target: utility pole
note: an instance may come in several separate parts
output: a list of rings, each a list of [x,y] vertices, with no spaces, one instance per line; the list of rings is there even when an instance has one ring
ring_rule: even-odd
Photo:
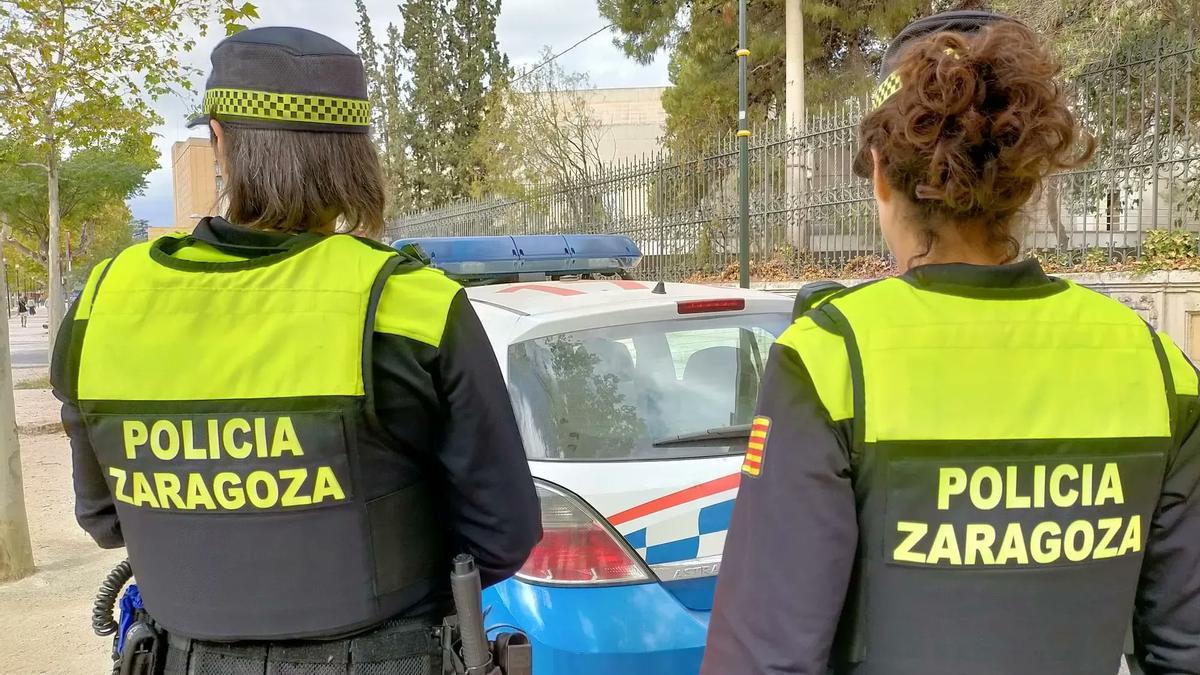
[[[806,111],[804,60],[804,23],[801,0],[785,0],[785,112],[788,133],[796,140],[789,144],[785,177],[785,186],[789,206],[792,210],[789,220],[793,223],[790,234],[799,250],[808,250],[810,246],[803,205],[807,176],[805,149]]]
[[[739,117],[737,134],[739,146],[739,284],[742,288],[750,288],[750,264],[749,187],[748,144],[751,133],[748,127],[747,61],[750,55],[747,45],[747,0],[739,0],[739,47],[737,54],[739,61]]]
[[[30,574],[34,567],[22,482],[22,468],[15,415],[9,324],[7,320],[0,323],[0,582],[18,579]],[[7,220],[0,214],[0,268],[6,268],[3,243],[7,240],[8,232]],[[6,282],[3,294],[7,297],[8,290]],[[6,281],[6,275],[0,275],[0,280]]]

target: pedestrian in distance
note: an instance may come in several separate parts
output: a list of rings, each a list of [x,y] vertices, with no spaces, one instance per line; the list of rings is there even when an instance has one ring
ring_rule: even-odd
[[[897,262],[898,275],[815,298],[773,347],[742,471],[743,477],[722,563],[702,673],[708,675],[1099,675],[1116,674],[1131,625],[1136,664],[1149,675],[1200,674],[1200,408],[1196,370],[1176,345],[1119,302],[1062,279],[1047,276],[1034,258],[1019,259],[1018,218],[1049,174],[1086,163],[1096,146],[1069,111],[1052,50],[1021,22],[988,12],[960,11],[921,18],[901,31],[886,51],[872,109],[862,122],[855,172],[871,181],[884,237]]]
[[[485,587],[514,575],[541,536],[540,509],[505,384],[490,344],[461,287],[430,267],[418,253],[397,251],[374,240],[382,234],[385,198],[381,166],[369,136],[371,116],[362,62],[357,54],[324,35],[298,28],[272,27],[241,31],[215,47],[201,115],[190,123],[208,130],[225,180],[226,215],[201,219],[193,232],[136,245],[95,267],[64,321],[51,375],[72,445],[77,519],[102,548],[126,547],[146,610],[168,642],[156,673],[441,674],[442,650],[437,631],[450,612],[450,561],[458,552],[473,555]]]
[[[26,299],[22,297],[18,299],[18,312],[20,319],[20,324],[22,328],[27,326],[28,315],[29,308]]]

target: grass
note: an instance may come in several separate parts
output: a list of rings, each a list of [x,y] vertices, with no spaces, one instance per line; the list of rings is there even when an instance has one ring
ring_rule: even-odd
[[[50,389],[51,385],[49,375],[19,381],[14,384],[14,390]]]

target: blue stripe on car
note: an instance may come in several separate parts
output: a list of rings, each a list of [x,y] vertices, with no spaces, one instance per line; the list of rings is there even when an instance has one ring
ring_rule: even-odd
[[[649,547],[647,549],[646,562],[651,565],[695,558],[698,554],[699,546],[699,537],[694,537]]]
[[[646,547],[646,540],[647,532],[645,528],[629,533],[625,537],[630,547],[637,549]]]
[[[727,530],[730,524],[735,500],[729,500],[703,508],[699,512],[699,533],[703,535]]]

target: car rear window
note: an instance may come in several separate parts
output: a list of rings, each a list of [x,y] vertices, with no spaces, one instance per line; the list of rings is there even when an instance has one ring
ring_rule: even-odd
[[[719,441],[697,447],[654,448],[655,440],[751,422],[760,381],[771,344],[791,321],[785,313],[680,319],[563,333],[512,344],[508,353],[509,388],[530,459],[593,460],[665,459],[718,455],[742,452],[745,444]]]

